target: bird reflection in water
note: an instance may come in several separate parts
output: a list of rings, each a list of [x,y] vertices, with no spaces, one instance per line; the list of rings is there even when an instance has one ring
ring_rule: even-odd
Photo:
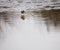
[[[21,12],[22,15],[21,16],[22,21],[23,20],[25,20],[25,14],[24,16],[25,11],[23,9]]]
[[[23,15],[21,15],[21,19],[24,20],[25,20],[25,16]]]

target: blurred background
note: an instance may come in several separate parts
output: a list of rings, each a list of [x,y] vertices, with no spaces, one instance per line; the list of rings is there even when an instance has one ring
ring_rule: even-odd
[[[0,50],[60,50],[60,0],[0,0]]]

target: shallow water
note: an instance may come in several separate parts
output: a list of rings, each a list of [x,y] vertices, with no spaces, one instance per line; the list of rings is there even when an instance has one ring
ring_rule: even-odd
[[[39,9],[39,12],[38,9],[36,9],[36,12],[34,8],[35,7],[35,3],[31,5],[30,3],[29,6],[28,6],[28,4],[25,3],[25,0],[24,3],[21,3],[21,5],[20,6],[21,6],[21,9],[19,9],[20,7],[19,6],[17,6],[19,10],[25,10],[25,13],[24,14],[21,14],[21,12],[20,11],[15,11],[16,12],[8,11],[8,12],[0,13],[0,50],[60,50],[60,31],[59,30],[60,30],[59,25],[57,25],[56,26],[54,25],[55,24],[54,22],[54,18],[51,19],[49,18],[50,15],[52,17],[51,15],[53,15],[53,17],[55,16],[55,13],[53,13],[57,11],[58,13],[56,13],[57,14],[56,16],[58,16],[59,17],[59,14],[58,13],[60,12],[56,10],[56,11],[53,11],[51,10],[51,11],[42,11],[41,13],[40,9]],[[24,20],[21,17],[23,15],[25,19]],[[29,10],[28,11],[26,7],[28,7]],[[51,12],[51,11],[53,12],[52,14],[48,12]],[[41,8],[36,6],[36,8]],[[56,24],[59,24],[59,23],[56,23]],[[56,19],[58,20],[57,18],[55,18]],[[29,3],[29,2],[26,2]],[[6,17],[6,18],[3,18]],[[38,5],[39,6],[39,4]],[[32,5],[34,5],[32,6]],[[33,9],[31,10],[31,9]],[[47,15],[47,14],[49,14]],[[44,16],[44,15],[46,15]],[[26,0],[27,1],[27,0]],[[30,0],[29,1],[30,1]],[[37,3],[36,3],[37,4]],[[22,5],[23,4],[23,5]],[[56,20],[55,20],[56,21]],[[59,20],[60,21],[60,20]]]
[[[32,13],[28,13],[24,14],[25,16],[25,20],[21,19],[21,14],[19,13],[14,14],[16,15],[12,14],[11,13],[9,16],[10,18],[10,15],[12,16],[13,15],[13,20],[11,20],[13,23],[13,25],[10,25],[9,22],[4,22],[6,21],[1,20],[2,24],[1,22],[1,26],[3,30],[2,35],[3,35],[0,39],[1,39],[0,43],[1,45],[0,46],[0,50],[38,50],[36,49],[41,50],[39,49],[44,50],[54,50],[58,49],[59,50],[60,49],[59,45],[60,47],[60,36],[59,32],[53,31],[53,29],[49,32],[48,33],[47,27],[45,23],[46,22],[42,20],[44,19],[40,17],[37,16],[39,15],[35,15]]]

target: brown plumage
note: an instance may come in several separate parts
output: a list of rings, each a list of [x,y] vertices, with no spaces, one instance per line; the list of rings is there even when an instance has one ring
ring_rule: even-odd
[[[26,12],[23,10],[20,12],[23,14]]]

